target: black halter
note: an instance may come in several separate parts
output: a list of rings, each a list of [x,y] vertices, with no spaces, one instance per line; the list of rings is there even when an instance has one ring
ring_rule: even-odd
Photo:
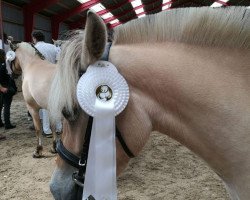
[[[84,175],[86,171],[86,168],[88,156],[89,145],[91,134],[92,125],[93,121],[93,117],[89,117],[87,128],[86,130],[84,142],[82,152],[80,157],[77,156],[72,153],[66,149],[61,140],[62,139],[58,139],[56,148],[57,152],[62,159],[70,165],[78,169],[80,171],[74,173],[72,178],[76,184],[82,187],[83,187],[84,181]],[[128,157],[133,158],[134,156],[126,144],[120,132],[116,126],[116,136]]]
[[[75,183],[77,187],[77,198],[81,199],[82,191],[82,190],[84,186],[84,178],[86,170],[87,164],[88,155],[91,132],[93,120],[93,117],[90,116],[89,118],[87,127],[85,135],[83,147],[82,152],[80,157],[77,156],[72,153],[65,148],[61,140],[58,140],[57,144],[56,149],[60,157],[66,162],[70,165],[78,169],[78,171],[73,173],[72,178]],[[134,156],[133,154],[128,147],[121,134],[117,127],[116,128],[116,136],[122,147],[128,157],[133,158]],[[109,52],[110,46],[111,48],[111,43],[108,43],[105,49],[105,51],[101,60],[108,60]],[[85,72],[80,72],[79,75],[80,76]]]

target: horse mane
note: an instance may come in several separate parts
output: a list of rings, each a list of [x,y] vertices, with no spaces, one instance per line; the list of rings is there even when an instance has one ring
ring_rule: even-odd
[[[35,49],[31,46],[32,45],[26,42],[20,42],[22,43],[17,43],[19,49],[20,48],[26,50],[29,54],[34,55],[36,55]]]
[[[123,44],[145,42],[159,42],[170,41],[185,42],[194,44],[205,45],[224,46],[246,48],[250,48],[250,12],[243,7],[233,7],[217,9],[204,7],[205,8],[187,8],[172,10],[149,16],[136,20],[134,20],[122,26],[115,28],[114,43],[117,44]],[[62,50],[60,54],[60,59],[58,65],[51,87],[48,102],[48,108],[50,112],[52,124],[61,118],[63,108],[73,115],[74,111],[74,107],[78,105],[76,94],[76,88],[79,77],[78,71],[82,68],[81,64],[84,57],[83,47],[84,35],[84,31],[78,31],[71,33],[72,37],[68,37],[66,42],[62,46]]]
[[[201,8],[182,8],[170,10],[135,20],[121,26],[115,28],[114,43],[117,44],[123,44],[147,42],[163,42],[167,41],[180,42],[204,46],[228,47],[250,49],[250,10],[245,7],[233,7],[219,8],[203,7]]]
[[[60,53],[60,58],[58,62],[58,66],[59,66],[56,70],[56,72],[52,83],[48,100],[48,109],[50,112],[51,122],[54,123],[61,119],[62,110],[64,109],[68,110],[73,115],[73,110],[75,105],[78,105],[76,97],[76,87],[79,77],[78,73],[81,66],[81,57],[83,53],[82,48],[84,37],[83,31],[78,30],[74,32],[71,32],[67,40],[63,43],[61,52]]]

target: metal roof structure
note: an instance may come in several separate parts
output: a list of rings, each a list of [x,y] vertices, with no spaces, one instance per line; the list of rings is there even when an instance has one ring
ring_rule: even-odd
[[[250,6],[250,0],[3,0],[3,2],[7,2],[23,8],[25,32],[25,37],[27,41],[30,40],[30,34],[33,30],[34,14],[38,13],[51,18],[52,35],[54,39],[58,37],[59,25],[62,22],[67,23],[70,29],[83,28],[85,24],[87,11],[90,9],[94,10],[102,17],[109,28],[112,28],[136,18],[146,16],[144,15],[152,14],[171,9],[182,7],[193,7],[210,6],[214,7],[227,6]]]

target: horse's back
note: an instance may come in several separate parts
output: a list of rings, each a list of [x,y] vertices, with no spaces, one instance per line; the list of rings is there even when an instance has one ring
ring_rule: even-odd
[[[40,62],[36,64],[34,63],[28,68],[24,75],[23,80],[23,84],[22,88],[25,101],[29,104],[30,103],[34,104],[35,101],[37,105],[37,107],[46,108],[47,108],[47,106],[48,96],[52,80],[56,69],[56,65],[48,62],[49,61],[43,61],[45,62]]]

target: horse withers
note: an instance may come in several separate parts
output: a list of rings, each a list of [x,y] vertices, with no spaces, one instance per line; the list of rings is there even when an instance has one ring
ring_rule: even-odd
[[[40,52],[36,49],[31,44],[24,42],[10,45],[15,52],[15,60],[12,62],[11,67],[14,74],[22,74],[22,91],[25,102],[30,113],[33,119],[33,121],[37,138],[37,145],[36,149],[33,154],[33,157],[38,158],[42,156],[43,144],[41,123],[39,115],[39,110],[42,108],[46,109],[48,106],[48,96],[53,76],[54,76],[56,65],[49,62],[44,59]],[[51,149],[51,153],[56,153],[56,146],[57,134],[55,131],[55,126],[51,127],[53,136],[53,145]]]
[[[190,149],[206,161],[224,182],[232,199],[249,200],[250,196],[250,104],[250,11],[244,7],[212,8],[205,7],[201,8],[187,8],[171,10],[132,21],[115,29],[114,41],[109,54],[109,61],[114,64],[127,81],[130,89],[130,97],[127,108],[116,118],[116,124],[127,146],[134,155],[138,155],[146,143],[152,131],[158,131],[170,136]],[[76,96],[76,86],[80,76],[87,68],[91,64],[100,59],[105,48],[107,33],[103,20],[93,13],[89,11],[85,31],[67,42],[61,53],[62,58],[52,84],[49,107],[54,120],[58,119],[63,111],[66,117],[63,125],[64,131],[62,141],[63,145],[73,154],[80,156],[83,144],[85,130],[87,126],[88,116],[80,108]],[[50,188],[56,200],[76,199],[75,186],[71,176],[76,169],[59,157],[57,157],[57,167],[52,177]],[[117,173],[119,174],[123,171],[130,159],[122,147],[121,143],[117,141]]]

